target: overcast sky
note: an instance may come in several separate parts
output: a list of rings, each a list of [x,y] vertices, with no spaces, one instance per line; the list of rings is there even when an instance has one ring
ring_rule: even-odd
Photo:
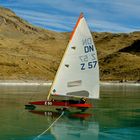
[[[83,12],[91,30],[93,31],[102,32],[106,31],[107,32],[125,32],[140,31],[140,0],[0,0],[0,5],[9,8],[14,11],[17,15],[25,19],[29,22],[35,25],[51,30],[64,32],[72,30],[75,24],[80,13]]]

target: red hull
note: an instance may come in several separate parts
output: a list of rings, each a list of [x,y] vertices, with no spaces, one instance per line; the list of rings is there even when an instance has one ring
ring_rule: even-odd
[[[91,108],[92,106],[92,104],[84,103],[85,104],[79,103],[69,103],[69,101],[63,101],[59,100],[61,101],[57,100],[55,101],[41,101],[29,102],[29,104],[35,105],[39,105],[54,106],[60,106],[69,107],[84,108]]]

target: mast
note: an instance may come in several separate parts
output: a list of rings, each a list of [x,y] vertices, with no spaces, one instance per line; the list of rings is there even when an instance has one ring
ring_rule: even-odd
[[[66,48],[63,56],[57,71],[56,74],[56,75],[50,89],[47,97],[47,99],[48,101],[51,95],[51,92],[53,88],[53,86],[55,82],[56,78],[58,74],[58,72],[64,60],[65,55],[67,50],[68,50],[68,47],[72,39],[78,25],[80,21],[84,16],[83,13],[80,13],[80,15],[73,30],[70,37],[69,42]]]

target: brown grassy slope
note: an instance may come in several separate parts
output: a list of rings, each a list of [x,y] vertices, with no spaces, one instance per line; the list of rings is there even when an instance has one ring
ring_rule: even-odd
[[[67,45],[69,38],[70,33],[59,33],[42,29],[37,27],[35,27],[22,19],[18,17],[11,11],[7,9],[0,7],[0,79],[40,79],[51,80],[53,79],[59,64],[64,51]],[[97,49],[99,58],[101,80],[119,80],[125,78],[131,80],[135,80],[139,79],[140,72],[140,56],[139,52],[140,44],[140,32],[135,32],[128,34],[121,33],[123,34],[101,33],[94,33],[93,35]]]
[[[100,68],[100,72],[102,80],[120,80],[124,79],[129,80],[136,80],[140,79],[140,32],[132,32],[134,33],[124,34],[125,33],[117,34],[105,33],[101,33],[99,38],[98,40],[95,40],[95,43],[97,47],[99,55]]]
[[[35,27],[18,17],[12,12],[11,11],[4,8],[0,8],[0,79],[53,79],[54,75],[55,72],[60,61],[62,55],[61,54],[63,51],[65,45],[66,47],[67,42],[65,40],[66,37],[63,34],[45,30]]]

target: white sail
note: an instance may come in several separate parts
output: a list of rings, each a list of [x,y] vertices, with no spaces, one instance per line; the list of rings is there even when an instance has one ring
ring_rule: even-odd
[[[69,43],[65,52],[62,60],[59,67],[55,78],[50,91],[50,94],[56,95],[71,96],[77,96],[91,98],[99,98],[99,68],[98,64],[97,55],[94,43],[89,29],[85,19],[82,14],[81,14],[72,33]]]

